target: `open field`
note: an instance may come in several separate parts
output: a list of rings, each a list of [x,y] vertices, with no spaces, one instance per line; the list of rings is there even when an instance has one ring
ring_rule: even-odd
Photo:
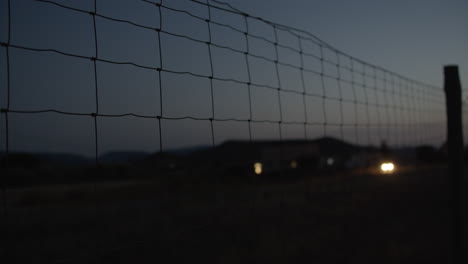
[[[9,263],[184,263],[198,261],[209,263],[299,263],[304,261],[319,263],[448,263],[450,256],[448,185],[444,166],[431,166],[388,175],[342,174],[317,177],[310,175],[298,175],[293,179],[247,180],[234,177],[187,175],[153,179],[28,187],[7,190],[6,212],[2,218],[2,259]]]

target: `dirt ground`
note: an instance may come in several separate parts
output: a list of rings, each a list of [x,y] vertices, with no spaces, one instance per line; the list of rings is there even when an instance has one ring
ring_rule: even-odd
[[[9,189],[3,194],[7,199],[2,208],[2,263],[189,263],[193,262],[216,263],[448,263],[450,259],[450,217],[448,183],[444,166],[431,166],[400,172],[392,175],[342,174],[319,176],[308,174],[279,179],[247,180],[223,176],[209,177],[183,176],[166,179],[72,184]]]

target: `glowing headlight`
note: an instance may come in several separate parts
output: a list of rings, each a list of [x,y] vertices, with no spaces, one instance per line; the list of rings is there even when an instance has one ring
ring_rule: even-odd
[[[262,172],[262,164],[260,163],[254,163],[254,170],[255,174],[260,175]]]
[[[387,163],[382,163],[380,167],[381,171],[384,173],[392,173],[394,171],[395,167],[395,165],[394,164],[390,162],[385,162]]]

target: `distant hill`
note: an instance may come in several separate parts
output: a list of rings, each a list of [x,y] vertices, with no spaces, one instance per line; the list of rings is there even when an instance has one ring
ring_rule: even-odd
[[[355,152],[360,150],[371,149],[376,149],[371,147],[365,147],[351,144],[341,140],[329,137],[320,138],[311,140],[284,140],[280,141],[276,140],[256,141],[227,141],[217,147],[214,151],[233,150],[244,150],[252,148],[256,148],[264,146],[293,145],[302,145],[311,144],[316,145],[319,149],[321,154],[327,155],[337,153],[350,153]]]
[[[142,160],[150,156],[150,153],[145,152],[129,151],[117,151],[113,152],[109,152],[104,154],[99,157],[99,161],[105,163],[120,163],[131,162],[135,161]]]
[[[60,163],[67,164],[74,164],[79,165],[84,164],[88,164],[94,161],[95,160],[77,154],[61,153],[39,153],[35,155],[39,160],[44,161]]]
[[[9,162],[18,166],[34,165],[45,164],[45,163],[61,165],[84,165],[93,164],[96,160],[92,157],[88,157],[77,154],[63,153],[27,153],[13,152],[9,154]],[[99,156],[99,161],[105,163],[122,163],[145,159],[151,154],[144,152],[120,151],[117,152],[109,152]],[[3,152],[0,156],[1,160],[6,156]]]
[[[99,162],[106,163],[124,163],[140,161],[145,161],[158,159],[169,160],[181,159],[193,161],[211,159],[243,159],[251,159],[261,155],[260,150],[270,147],[281,146],[295,147],[298,146],[312,146],[317,147],[320,156],[343,155],[348,155],[362,151],[375,151],[380,149],[374,146],[364,146],[352,144],[332,137],[323,137],[321,138],[306,140],[260,140],[251,142],[247,140],[228,140],[213,148],[211,146],[203,145],[177,149],[168,150],[163,153],[156,152],[152,153],[141,151],[114,151],[105,153],[99,156]],[[65,153],[25,153],[11,152],[9,157],[17,166],[30,165],[35,165],[47,163],[69,165],[86,165],[94,163],[94,157],[85,156],[77,154]],[[415,147],[408,147],[406,148],[392,148],[391,151],[403,157],[412,157],[416,155]],[[0,151],[0,160],[5,158],[5,153]]]
[[[204,163],[208,160],[225,163],[226,162],[241,162],[266,159],[269,156],[278,154],[284,158],[302,158],[317,159],[321,156],[348,156],[361,151],[368,150],[374,150],[377,148],[359,146],[348,143],[341,140],[329,137],[325,137],[312,140],[261,140],[257,141],[237,140],[229,140],[213,148],[210,147],[199,150],[184,156],[194,162]]]
[[[10,152],[8,158],[9,156],[9,164],[15,166],[35,166],[41,164],[48,163],[52,163],[68,165],[78,165],[89,164],[94,160],[77,154],[61,153],[30,153],[14,152]],[[6,157],[5,153],[0,154],[1,159],[4,159]]]
[[[317,139],[309,141],[316,144],[319,148],[322,155],[329,155],[339,153],[345,153],[347,154],[355,152],[366,149],[366,147],[359,146],[351,144],[341,140],[329,137],[325,137]]]
[[[169,150],[167,152],[179,155],[185,155],[190,154],[196,152],[207,150],[212,148],[211,146],[205,145],[200,145],[196,146],[184,148],[181,148]]]

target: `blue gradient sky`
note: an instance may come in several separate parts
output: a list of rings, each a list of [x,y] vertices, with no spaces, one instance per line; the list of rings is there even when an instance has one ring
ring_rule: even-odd
[[[274,0],[269,1],[259,0],[244,1],[240,0],[229,0],[228,2],[249,13],[253,13],[279,23],[301,28],[313,33],[337,48],[367,61],[384,67],[415,79],[438,85],[443,84],[442,66],[446,64],[459,64],[461,72],[462,83],[466,83],[466,79],[468,75],[468,35],[465,30],[468,26],[468,2],[463,0],[396,0],[392,1],[380,0],[359,0],[347,1],[339,0],[319,1],[297,0],[286,1]]]
[[[459,64],[463,85],[468,72],[468,38],[466,34],[468,6],[466,1],[299,1],[258,0],[240,1],[230,0],[232,5],[248,13],[275,22],[309,31],[335,47],[356,57],[420,81],[442,87],[442,67],[446,64]],[[119,114],[130,113],[176,117],[190,116],[204,118],[211,117],[211,96],[209,79],[162,72],[163,112],[160,112],[159,79],[157,71],[98,62],[99,112],[103,114]],[[72,112],[95,113],[94,69],[92,61],[66,57],[51,53],[40,53],[10,48],[11,109],[22,110],[54,109]],[[97,18],[99,58],[161,68],[158,49],[162,49],[163,68],[211,76],[207,45],[163,34],[160,48],[156,32]],[[11,44],[36,48],[50,48],[90,57],[95,54],[92,16],[29,0],[12,1]],[[94,152],[94,120],[90,117],[65,116],[51,113],[28,115],[10,113],[9,118],[10,148],[14,151],[53,152],[73,152],[92,156]],[[444,105],[428,102],[423,106],[439,113],[408,116],[390,113],[387,121],[383,110],[370,109],[370,122],[409,122],[417,120],[426,125],[415,129],[398,130],[393,127],[358,131],[345,128],[343,139],[364,144],[376,144],[384,139],[395,145],[412,143],[418,130],[425,130],[425,136],[417,142],[439,144],[444,136]],[[159,127],[156,119],[123,118],[98,118],[99,153],[116,150],[159,151]],[[211,144],[211,129],[209,121],[180,120],[162,120],[163,148],[168,149]],[[246,85],[213,80],[215,118],[249,119],[248,89]],[[156,28],[160,27],[157,7],[140,1],[125,1],[97,0],[97,10],[100,14]],[[322,100],[317,98],[307,98],[307,121],[304,114],[302,96],[281,92],[283,121],[324,123]],[[212,47],[213,74],[218,77],[247,81],[248,77],[244,56],[226,50]],[[207,22],[197,20],[183,14],[163,9],[163,30],[197,39],[208,40]],[[251,88],[253,120],[279,120],[279,109],[276,91],[260,88]],[[355,116],[353,104],[343,104],[344,115],[342,120],[338,102],[326,101],[326,120],[347,123],[365,123],[366,109],[360,106]],[[228,139],[249,139],[248,126],[246,122],[214,122],[216,145]],[[250,58],[251,83],[277,86],[275,65],[260,59]],[[246,43],[243,34],[211,24],[212,42],[244,51]],[[299,71],[279,65],[279,72],[282,86],[292,90],[302,91]],[[278,124],[252,124],[252,139],[279,139]],[[189,11],[202,17],[207,17],[207,7],[185,0],[164,1],[168,6]],[[211,9],[212,19],[241,29],[245,28],[243,17]],[[275,58],[274,46],[250,37],[249,42],[251,52],[271,59]],[[1,98],[2,109],[6,107],[6,48],[2,47],[0,56]],[[272,27],[249,19],[249,32],[273,40]],[[282,138],[304,138],[303,125],[282,125]],[[322,90],[319,76],[306,74],[307,92],[320,94]],[[7,42],[7,25],[6,0],[1,0],[1,42]],[[294,65],[300,65],[299,56],[285,49],[279,49],[279,60]],[[297,46],[297,39],[286,32],[278,31],[279,43],[293,47]],[[92,10],[94,1],[59,1],[64,4],[85,10]],[[336,81],[325,80],[327,96],[338,97],[339,93]],[[323,127],[317,126],[308,128],[307,138],[323,136]],[[318,60],[305,59],[304,66],[319,71],[320,64]],[[352,99],[351,87],[342,84],[342,98]],[[5,118],[2,114],[1,129],[2,148],[5,148]],[[304,50],[319,55],[316,45],[305,43]],[[329,127],[327,135],[341,137],[338,129]],[[383,100],[384,94],[376,94],[368,100]],[[333,52],[325,50],[325,57],[335,60]],[[336,70],[329,65],[323,70],[335,74]],[[357,89],[358,97],[363,98],[365,91]],[[398,104],[411,105],[416,102],[407,100]]]

